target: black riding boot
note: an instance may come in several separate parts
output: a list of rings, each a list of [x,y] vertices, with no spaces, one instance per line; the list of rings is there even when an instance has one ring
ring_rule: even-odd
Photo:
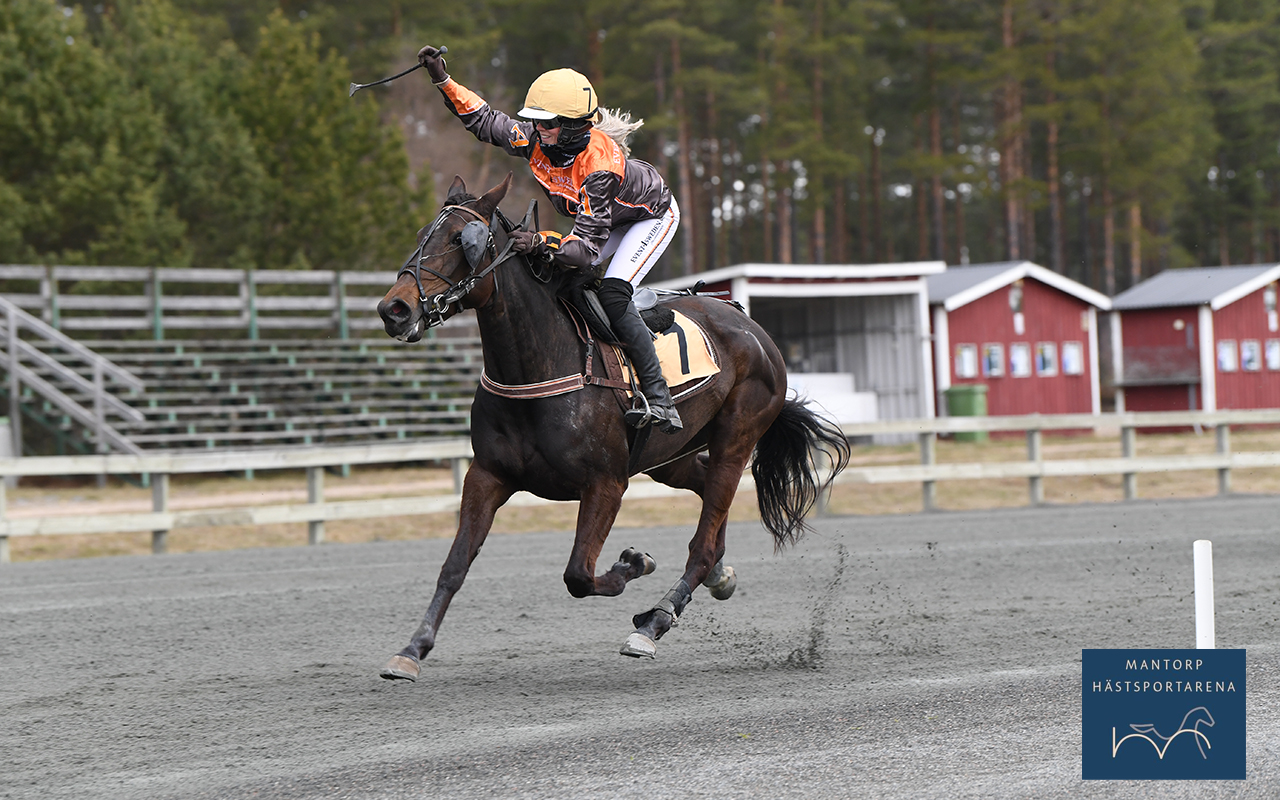
[[[638,428],[651,421],[659,431],[670,434],[681,430],[683,426],[661,369],[653,344],[653,335],[641,318],[632,301],[633,287],[628,281],[606,277],[597,293],[613,329],[629,356],[648,406],[647,414],[643,409],[634,410],[626,414],[627,422]]]

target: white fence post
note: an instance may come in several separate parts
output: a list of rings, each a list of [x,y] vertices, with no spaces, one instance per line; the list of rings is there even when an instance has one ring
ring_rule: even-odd
[[[1026,433],[1028,461],[1032,463],[1040,462],[1042,458],[1041,448],[1042,444],[1042,431],[1038,429],[1030,429]],[[1043,478],[1037,475],[1029,476],[1029,488],[1030,504],[1035,505],[1043,504],[1044,500]]]
[[[312,505],[317,505],[323,503],[324,487],[324,467],[311,466],[307,468],[307,481],[308,503]],[[317,545],[323,542],[325,537],[325,520],[310,520],[308,524],[308,545]]]
[[[1216,425],[1216,449],[1218,454],[1229,455],[1231,451],[1230,436],[1230,425],[1223,423]],[[1219,495],[1229,495],[1231,491],[1231,467],[1223,467],[1218,470]]]
[[[936,464],[936,432],[919,433],[919,441],[921,464],[927,466]],[[937,511],[937,499],[936,480],[924,480],[922,484],[922,492],[923,510],[928,511]]]
[[[0,563],[11,563],[9,536],[0,534]],[[0,480],[0,522],[7,518],[7,501],[6,480]]]
[[[455,494],[461,495],[465,481],[465,478],[470,466],[471,460],[465,457],[459,457],[451,460],[452,472]]]
[[[1131,425],[1124,425],[1121,430],[1122,457],[1128,459],[1134,458],[1136,449],[1136,429]],[[1123,477],[1124,500],[1133,500],[1137,499],[1137,474],[1133,472],[1124,472]]]
[[[170,489],[170,475],[166,473],[152,473],[151,478],[152,500],[153,513],[167,513],[169,509]],[[168,529],[152,530],[152,554],[159,555],[167,553],[168,547]]]

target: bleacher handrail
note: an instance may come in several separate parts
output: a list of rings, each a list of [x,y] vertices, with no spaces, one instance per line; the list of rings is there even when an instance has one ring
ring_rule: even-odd
[[[92,367],[96,365],[102,368],[104,377],[109,376],[131,389],[140,390],[145,388],[143,381],[131,372],[96,352],[24,310],[4,297],[0,297],[0,309],[6,317],[13,315],[19,328],[25,328],[46,341],[81,358]],[[33,346],[29,346],[32,351],[40,354],[42,363],[54,362],[54,359],[43,360],[48,356]],[[0,332],[7,344],[7,329]]]
[[[0,298],[0,312],[6,317],[1,338],[8,357],[2,361],[9,376],[10,429],[13,437],[13,452],[20,457],[22,453],[22,413],[19,407],[23,384],[95,433],[98,450],[110,447],[129,453],[140,453],[141,449],[107,422],[105,417],[107,405],[128,419],[143,419],[142,414],[108,393],[105,385],[108,376],[136,391],[146,387],[137,376],[31,315],[5,298]],[[24,329],[43,341],[87,362],[93,375],[92,383],[45,351],[30,344],[20,337]],[[93,408],[89,410],[23,363],[24,356],[91,396]]]

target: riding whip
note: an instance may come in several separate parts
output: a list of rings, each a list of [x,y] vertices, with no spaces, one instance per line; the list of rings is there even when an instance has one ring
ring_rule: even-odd
[[[418,63],[406,70],[397,74],[374,82],[364,84],[350,83],[349,97],[354,95],[358,90],[369,87],[388,83],[406,75],[413,71],[422,67],[422,63]],[[439,50],[440,55],[448,54],[448,50],[447,46],[441,46]]]

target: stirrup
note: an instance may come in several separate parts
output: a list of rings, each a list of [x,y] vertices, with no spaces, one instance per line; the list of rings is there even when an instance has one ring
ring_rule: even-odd
[[[632,408],[624,412],[624,421],[631,427],[638,429],[642,428],[657,418],[653,408],[650,404],[647,397],[641,392],[637,391],[633,400]]]

